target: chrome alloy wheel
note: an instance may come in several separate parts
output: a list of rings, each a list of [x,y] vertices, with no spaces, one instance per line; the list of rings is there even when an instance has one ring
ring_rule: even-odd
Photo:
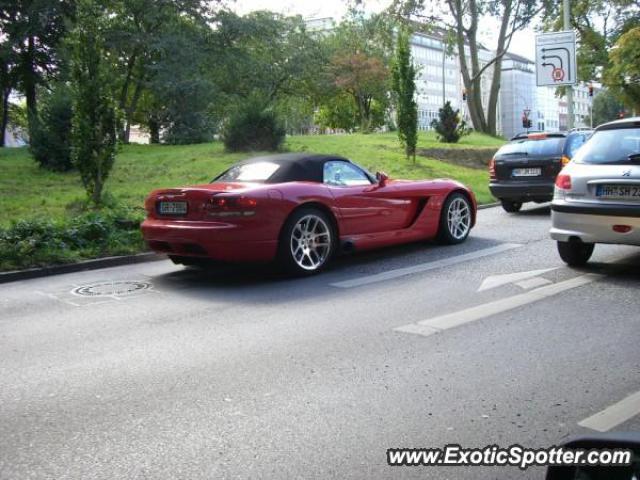
[[[290,241],[290,247],[293,259],[300,268],[309,271],[313,271],[319,268],[326,262],[331,250],[331,230],[325,221],[317,215],[309,214],[300,218],[293,228]]]
[[[451,236],[457,240],[464,238],[468,234],[471,223],[471,211],[468,203],[463,197],[457,197],[450,204],[447,213],[447,225]]]

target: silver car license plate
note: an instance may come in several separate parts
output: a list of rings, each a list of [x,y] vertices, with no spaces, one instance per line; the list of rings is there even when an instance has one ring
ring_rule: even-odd
[[[515,177],[527,177],[540,176],[542,172],[540,168],[516,168],[512,170],[512,176]]]
[[[596,197],[604,199],[610,199],[631,200],[640,201],[640,185],[617,185],[606,184],[602,185],[598,185],[596,191]]]
[[[161,215],[185,215],[187,212],[187,202],[180,202],[164,201],[160,201],[158,210]]]

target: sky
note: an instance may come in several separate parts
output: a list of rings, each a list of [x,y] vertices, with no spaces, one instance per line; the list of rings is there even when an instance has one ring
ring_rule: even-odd
[[[230,8],[240,14],[244,14],[256,10],[269,10],[291,15],[301,15],[306,18],[315,18],[330,17],[339,18],[346,12],[347,2],[339,0],[242,0],[235,0],[228,4]],[[533,60],[535,56],[535,32],[529,28],[515,34],[509,50],[513,53],[518,54]],[[497,19],[487,18],[481,23],[483,27],[480,32],[480,41],[489,48],[495,48],[496,39],[494,32],[499,28]],[[375,12],[382,10],[389,4],[389,0],[365,0],[365,9]]]

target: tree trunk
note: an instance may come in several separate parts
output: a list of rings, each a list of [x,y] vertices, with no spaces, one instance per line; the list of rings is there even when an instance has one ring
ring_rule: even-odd
[[[131,126],[133,119],[134,114],[136,110],[138,102],[142,93],[142,80],[138,80],[134,92],[133,97],[130,104],[126,109],[126,116],[124,130],[122,139],[122,143],[129,144]]]
[[[119,105],[120,110],[124,112],[128,112],[127,103],[127,99],[134,68],[137,60],[137,52],[134,51],[128,61],[125,79],[120,92]],[[129,132],[130,128],[126,119],[122,129],[118,132],[118,136],[121,142],[125,143],[129,143]]]
[[[150,116],[148,122],[148,126],[150,134],[150,144],[160,144],[160,126],[158,120],[154,116]]]
[[[24,63],[23,82],[24,91],[26,100],[28,125],[30,138],[32,137],[32,131],[35,126],[34,120],[37,113],[36,84],[36,75],[34,61],[35,52],[34,54],[34,37],[29,35],[27,42],[27,50],[25,54],[26,58]]]
[[[475,129],[479,131],[484,131],[484,116],[481,101],[481,89],[480,84],[477,80],[472,78],[474,65],[477,65],[477,46],[475,40],[475,33],[477,29],[477,11],[472,13],[472,23],[467,31],[465,31],[463,13],[464,7],[461,0],[448,0],[449,8],[455,20],[456,28],[456,40],[461,71],[464,86],[467,96],[467,105],[470,118]],[[472,65],[470,73],[465,50],[465,39],[469,44],[469,54]]]
[[[8,123],[9,111],[8,113],[9,105],[9,97],[11,90],[10,88],[5,88],[2,93],[2,113],[0,129],[0,147],[4,147],[6,142],[5,136]]]
[[[496,60],[493,67],[493,74],[488,104],[488,108],[487,133],[494,136],[497,134],[497,106],[499,97],[499,93],[501,85],[501,71],[502,59],[506,48],[506,38],[512,11],[513,0],[506,0],[504,3],[504,11],[501,23],[496,51]]]

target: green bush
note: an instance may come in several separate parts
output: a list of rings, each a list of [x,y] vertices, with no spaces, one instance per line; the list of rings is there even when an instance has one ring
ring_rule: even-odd
[[[5,229],[0,229],[0,270],[8,270],[70,262],[107,255],[129,254],[141,251],[144,246],[139,229],[139,224],[143,217],[143,212],[122,208],[115,208],[98,211],[87,210],[64,222],[53,222],[44,218],[17,221]]]
[[[467,128],[466,123],[461,117],[458,110],[453,110],[449,101],[447,101],[443,107],[439,109],[438,119],[432,121],[431,125],[437,133],[439,141],[446,143],[457,143],[461,137],[470,133],[470,130]]]
[[[250,100],[239,108],[229,119],[223,131],[223,139],[225,147],[229,152],[246,151],[275,151],[280,149],[285,138],[286,131],[281,125],[274,111],[265,107],[260,101]]]
[[[43,100],[39,115],[33,120],[30,143],[30,149],[35,159],[42,167],[56,171],[66,171],[72,169],[71,152],[71,137],[72,102],[69,90],[64,84],[59,84]]]

